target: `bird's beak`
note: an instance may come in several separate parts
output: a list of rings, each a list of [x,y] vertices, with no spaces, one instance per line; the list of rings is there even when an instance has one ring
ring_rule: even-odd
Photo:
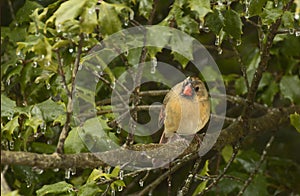
[[[186,96],[192,96],[193,94],[192,84],[189,82],[188,83],[184,85],[183,89],[182,94]]]

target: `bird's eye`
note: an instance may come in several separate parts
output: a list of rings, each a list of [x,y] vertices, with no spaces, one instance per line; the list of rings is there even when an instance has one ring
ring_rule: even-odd
[[[198,92],[199,91],[199,87],[197,87],[199,86],[195,87],[195,91]]]

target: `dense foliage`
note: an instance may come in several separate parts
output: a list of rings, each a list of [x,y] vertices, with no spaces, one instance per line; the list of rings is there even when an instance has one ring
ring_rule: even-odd
[[[288,122],[278,122],[277,131],[273,129],[254,131],[248,134],[249,125],[244,127],[242,138],[235,138],[235,143],[223,143],[222,149],[213,152],[201,159],[194,159],[181,163],[183,167],[175,168],[173,173],[165,169],[150,171],[128,172],[116,167],[75,168],[49,168],[29,167],[30,163],[0,166],[5,177],[0,182],[7,184],[14,195],[48,195],[52,194],[71,195],[109,195],[134,193],[146,189],[155,195],[159,191],[176,195],[196,195],[207,189],[206,194],[234,195],[239,193],[247,195],[290,195],[299,193],[300,171],[299,141],[300,123],[299,109],[300,99],[300,0],[187,0],[163,1],[151,0],[99,1],[95,0],[17,1],[5,0],[1,10],[1,150],[51,154],[56,152],[63,153],[58,144],[63,131],[67,132],[63,150],[65,154],[85,153],[89,151],[78,135],[82,132],[82,127],[75,124],[70,108],[74,81],[82,58],[92,51],[93,47],[112,34],[126,28],[142,25],[159,25],[172,27],[181,30],[200,41],[213,56],[223,76],[228,96],[227,122],[225,128],[235,121],[248,118],[255,119],[272,112],[272,109],[291,108],[291,113]],[[113,123],[114,117],[111,113],[111,107],[106,100],[110,98],[116,80],[123,72],[141,61],[161,61],[170,64],[187,75],[195,74],[195,68],[186,58],[174,52],[157,48],[148,48],[148,50],[139,49],[125,52],[104,69],[96,88],[97,119],[102,123],[108,138],[122,145],[129,138],[128,133]],[[157,143],[161,132],[151,136],[134,136],[134,144],[142,144]],[[147,105],[163,99],[161,95],[157,97],[142,97],[142,104]],[[142,91],[167,89],[159,84],[149,84],[142,87]],[[143,111],[138,114],[140,122],[147,121],[148,115]],[[158,183],[149,188],[149,184],[165,175]],[[99,148],[105,148],[105,143],[96,140]],[[85,129],[93,129],[91,122],[86,122]],[[167,42],[157,35],[157,42]],[[214,72],[211,77],[208,82],[214,81]],[[252,111],[246,115],[243,111]],[[266,124],[274,122],[270,119]]]

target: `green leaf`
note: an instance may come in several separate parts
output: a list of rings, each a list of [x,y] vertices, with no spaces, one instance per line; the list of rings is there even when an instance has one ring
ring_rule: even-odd
[[[263,94],[261,96],[261,100],[266,104],[269,106],[271,106],[273,102],[274,98],[275,95],[279,92],[279,88],[277,83],[273,80],[268,86],[267,90],[263,92]]]
[[[198,185],[193,194],[193,196],[197,195],[203,191],[206,187],[206,185],[208,181],[206,180],[202,182]],[[206,176],[210,174],[208,174],[209,168],[208,169],[209,162],[207,159],[203,168],[200,173],[201,176]]]
[[[186,58],[180,54],[176,52],[172,52],[173,56],[174,56],[174,60],[178,61],[181,65],[183,69],[185,69],[187,65],[190,60]]]
[[[247,93],[247,89],[246,84],[244,77],[241,77],[235,80],[235,89],[237,94],[240,95],[245,95],[243,94]]]
[[[105,36],[110,35],[121,30],[122,28],[122,24],[118,16],[118,13],[115,8],[113,4],[105,3],[107,2],[102,1],[99,8],[99,24],[101,33]]]
[[[291,125],[295,127],[295,128],[300,134],[300,115],[297,113],[293,113],[295,114],[290,114],[290,121]]]
[[[12,191],[8,193],[3,194],[3,196],[22,196],[19,194],[19,190],[14,190],[16,191]]]
[[[32,142],[31,145],[31,147],[33,152],[42,153],[50,154],[55,152],[56,148],[56,146],[47,144],[47,143],[36,142]]]
[[[42,6],[36,2],[34,1],[26,0],[24,6],[19,9],[16,15],[16,16],[15,20],[19,23],[28,22],[30,21],[30,16],[34,10],[38,8],[42,8]]]
[[[128,64],[133,66],[138,64],[139,63],[142,50],[142,48],[135,48],[130,50],[129,49],[127,57],[128,63]],[[122,73],[124,73],[123,71]]]
[[[282,9],[274,8],[273,7],[273,2],[269,1],[268,2],[265,9],[264,10],[261,14],[262,22],[264,25],[268,25],[269,26],[275,22],[280,16],[281,18],[282,13],[283,13]]]
[[[298,104],[300,103],[300,93],[299,89],[300,85],[300,80],[298,76],[294,75],[295,76],[283,76],[283,77],[280,82],[280,90],[283,97],[288,99],[292,102]]]
[[[153,8],[152,9],[153,1],[154,0],[140,0],[139,3],[139,13],[140,15],[146,17],[144,18],[149,19],[150,14]]]
[[[171,38],[169,42],[170,46],[172,46],[172,51],[179,53],[189,60],[193,60],[193,39],[191,38],[184,37],[184,40],[181,33],[174,32],[173,34],[174,35],[169,38]]]
[[[195,196],[202,192],[206,187],[208,181],[206,180],[203,181],[198,185],[193,194],[193,196]]]
[[[261,195],[268,195],[268,189],[267,191],[268,184],[265,176],[261,174],[259,174],[254,177],[253,181],[246,190],[244,194],[242,194],[246,196]]]
[[[206,16],[205,21],[206,25],[208,26],[211,31],[217,35],[219,35],[220,32],[224,25],[224,18],[222,14],[219,10],[214,10],[214,12],[212,13],[210,13]]]
[[[205,79],[206,82],[214,82],[217,80],[215,79],[219,77],[219,76],[217,72],[210,66],[205,66],[201,72],[202,75],[206,76]]]
[[[78,196],[94,195],[96,195],[100,192],[102,192],[102,191],[99,187],[95,182],[90,182],[92,183],[87,183],[80,187],[77,194],[78,194]]]
[[[37,196],[43,196],[49,194],[56,194],[69,193],[73,193],[75,196],[75,193],[73,189],[73,185],[70,184],[64,181],[62,181],[57,183],[49,185],[44,185],[43,187],[36,191]]]
[[[300,0],[294,0],[295,5],[296,3],[295,17],[296,19],[297,17],[299,21],[300,9]]]
[[[19,128],[18,116],[15,117],[6,124],[3,128],[1,132],[4,133],[2,132],[8,131],[9,135],[12,135],[14,131],[18,126]]]
[[[117,180],[112,183],[110,184],[112,185],[110,185],[112,189],[116,190],[118,186],[119,187],[125,187],[126,186],[123,180]]]
[[[288,11],[284,12],[284,13],[282,17],[282,23],[284,27],[289,28],[294,28],[294,14],[292,12]]]
[[[119,176],[120,168],[119,166],[116,166],[111,173],[112,177],[118,177]]]
[[[224,16],[225,20],[224,21],[224,31],[229,35],[238,40],[242,39],[241,38],[242,30],[242,26],[243,24],[240,17],[238,13],[233,10],[227,10]]]
[[[250,17],[258,15],[260,15],[263,10],[263,8],[265,4],[268,0],[250,0],[250,4],[248,8],[249,15]]]
[[[230,159],[233,153],[233,149],[232,146],[226,145],[228,146],[226,146],[222,149],[222,153],[221,153],[224,160],[225,160],[226,164]]]
[[[206,160],[205,164],[203,168],[200,173],[201,176],[207,175],[208,177],[209,173],[208,174],[209,171],[209,167],[208,169],[209,164],[209,160]]]
[[[247,172],[253,172],[256,166],[257,161],[259,160],[260,156],[258,153],[253,150],[249,150],[245,151],[240,151],[239,157],[238,155],[235,160],[235,161],[239,163],[244,169]],[[259,168],[262,169],[263,169],[263,167]]]
[[[42,119],[39,117],[30,117],[32,118],[26,119],[25,124],[25,126],[28,126],[32,128],[34,133],[38,132],[37,131],[38,126],[42,125],[44,123],[43,119]]]
[[[55,120],[54,118],[53,125],[54,125],[58,123],[62,125],[64,125],[66,121],[66,116],[64,113],[63,115],[59,115]]]
[[[93,170],[87,180],[87,183],[91,183],[95,181],[101,177],[103,172],[97,169],[93,169]]]
[[[13,117],[15,110],[14,112],[14,108],[16,107],[16,105],[15,101],[14,101],[10,99],[6,96],[3,94],[1,94],[1,117],[9,117],[9,118]]]
[[[181,16],[176,19],[177,24],[180,30],[181,30],[188,33],[188,34],[199,33],[199,26],[197,22],[192,18],[189,16]]]
[[[82,152],[86,152],[87,151],[86,148],[84,141],[81,137],[79,133],[83,131],[81,127],[77,127],[75,128],[74,128],[69,132],[68,137],[67,137],[65,142],[64,149],[65,153],[69,154],[73,154]]]
[[[251,84],[253,78],[255,73],[255,71],[259,64],[261,57],[259,53],[260,52],[255,52],[255,53],[251,59],[248,65],[247,64],[247,69],[246,71],[248,79],[249,84]]]
[[[78,17],[82,11],[85,4],[88,0],[70,0],[61,4],[59,8],[57,10],[53,15],[56,19],[55,22],[56,27],[63,26],[66,21],[74,19]]]
[[[82,33],[89,33],[87,34],[94,32],[94,30],[97,24],[98,24],[96,10],[95,10],[96,8],[97,0],[90,0],[89,2],[88,0],[83,10],[83,12],[81,16],[82,18],[80,28]]]
[[[43,118],[46,122],[53,121],[59,117],[59,116],[64,115],[65,115],[65,108],[63,104],[63,103],[54,102],[52,99],[49,99],[45,101],[36,105],[40,110],[42,113]]]
[[[191,0],[187,2],[189,3],[188,8],[189,6],[191,10],[196,12],[197,16],[200,20],[204,20],[203,19],[208,13],[212,11],[210,7],[210,0],[200,0],[202,1],[196,0]]]

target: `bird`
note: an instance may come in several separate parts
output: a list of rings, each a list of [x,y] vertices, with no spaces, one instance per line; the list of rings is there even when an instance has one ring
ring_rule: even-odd
[[[204,83],[197,77],[187,77],[186,79],[179,83],[174,86],[166,95],[163,101],[163,104],[159,116],[159,123],[161,126],[164,125],[164,130],[162,134],[161,138],[159,142],[161,144],[170,142],[174,136],[186,136],[195,135],[199,131],[206,125],[209,120],[210,116],[210,103],[209,94],[206,88]]]

